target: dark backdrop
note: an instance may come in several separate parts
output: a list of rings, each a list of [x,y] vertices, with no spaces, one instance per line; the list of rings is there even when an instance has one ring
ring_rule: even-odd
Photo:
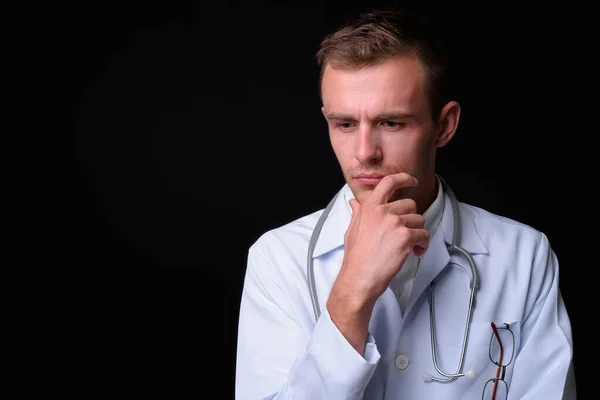
[[[18,354],[11,366],[21,398],[52,394],[64,399],[113,398],[233,398],[237,315],[247,249],[265,231],[323,207],[343,182],[329,143],[317,93],[318,70],[313,58],[320,40],[348,14],[393,2],[353,2],[346,0],[307,5],[302,2],[121,2],[21,3],[3,13],[8,32],[8,118],[18,122],[9,128],[19,144],[7,147],[10,182],[16,184],[14,207],[7,208],[9,218],[17,222],[10,238],[20,239],[10,248],[20,275],[9,303],[10,330],[16,334],[9,346]],[[438,169],[462,200],[529,224],[547,234],[561,262],[561,288],[572,318],[580,398],[590,398],[594,369],[583,366],[592,360],[592,335],[584,325],[596,316],[583,316],[594,305],[587,293],[594,293],[593,281],[583,279],[598,264],[585,256],[593,249],[588,229],[593,213],[591,195],[592,96],[591,8],[580,8],[574,1],[556,8],[500,3],[440,6],[417,1],[408,5],[426,16],[440,30],[454,61],[456,94],[464,109],[456,138],[441,151]]]

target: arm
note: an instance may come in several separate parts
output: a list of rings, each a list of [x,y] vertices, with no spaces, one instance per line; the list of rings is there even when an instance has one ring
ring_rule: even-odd
[[[515,362],[513,377],[508,396],[509,400],[515,399],[561,399],[576,400],[575,381],[572,365],[573,345],[570,321],[558,286],[559,270],[557,257],[550,247],[547,237],[543,234],[534,262],[529,298],[531,304],[530,311],[522,325],[522,345]]]
[[[304,300],[284,291],[277,281],[277,273],[269,261],[278,257],[267,258],[256,244],[250,250],[241,303],[238,336],[236,376],[236,400],[249,399],[361,399],[380,357],[374,342],[368,334],[368,325],[375,302],[387,287],[411,251],[422,252],[428,243],[429,235],[423,228],[423,217],[416,214],[416,204],[410,198],[388,202],[395,188],[417,185],[417,180],[404,172],[383,178],[366,202],[361,205],[354,199],[350,200],[352,217],[344,239],[344,259],[321,316],[314,327],[312,319],[303,321],[298,318],[312,318],[312,313],[303,313],[304,307],[295,303]],[[305,281],[299,280],[300,289],[308,297],[308,288]]]
[[[344,337],[333,323],[326,307],[311,333],[302,329],[295,317],[289,299],[278,284],[270,263],[257,246],[250,248],[241,301],[238,332],[235,391],[235,400],[252,399],[360,399],[371,377],[380,358],[375,344],[372,340],[364,346],[364,356],[360,355]]]

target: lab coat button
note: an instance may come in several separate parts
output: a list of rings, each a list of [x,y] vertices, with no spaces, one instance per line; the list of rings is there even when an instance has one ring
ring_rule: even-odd
[[[405,355],[401,355],[396,358],[396,364],[397,368],[401,370],[404,370],[408,367],[409,361],[408,357]]]

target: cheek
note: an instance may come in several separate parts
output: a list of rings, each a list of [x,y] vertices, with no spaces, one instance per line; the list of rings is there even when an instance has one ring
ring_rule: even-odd
[[[345,138],[339,135],[335,135],[330,134],[330,141],[334,152],[336,156],[340,163],[340,164],[345,165],[348,161],[348,160],[352,158],[352,144],[350,140],[345,140]]]
[[[391,165],[396,165],[411,164],[418,159],[422,151],[415,141],[391,139],[381,144],[385,162]]]
[[[404,171],[416,173],[429,165],[431,145],[424,140],[397,140],[393,141],[391,140],[383,145],[383,149],[384,155],[384,159],[383,163],[390,169],[394,171]]]

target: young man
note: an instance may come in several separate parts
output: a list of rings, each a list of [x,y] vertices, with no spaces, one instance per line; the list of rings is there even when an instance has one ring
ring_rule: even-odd
[[[558,286],[558,261],[545,235],[526,225],[453,200],[453,192],[435,172],[436,150],[449,142],[457,130],[461,109],[459,104],[444,96],[445,65],[434,40],[417,22],[401,12],[383,11],[364,14],[325,39],[320,49],[322,112],[328,123],[331,143],[346,182],[330,206],[266,233],[250,248],[240,311],[236,371],[236,399],[534,399],[574,399],[573,350],[570,322]],[[314,231],[320,234],[310,243]]]

